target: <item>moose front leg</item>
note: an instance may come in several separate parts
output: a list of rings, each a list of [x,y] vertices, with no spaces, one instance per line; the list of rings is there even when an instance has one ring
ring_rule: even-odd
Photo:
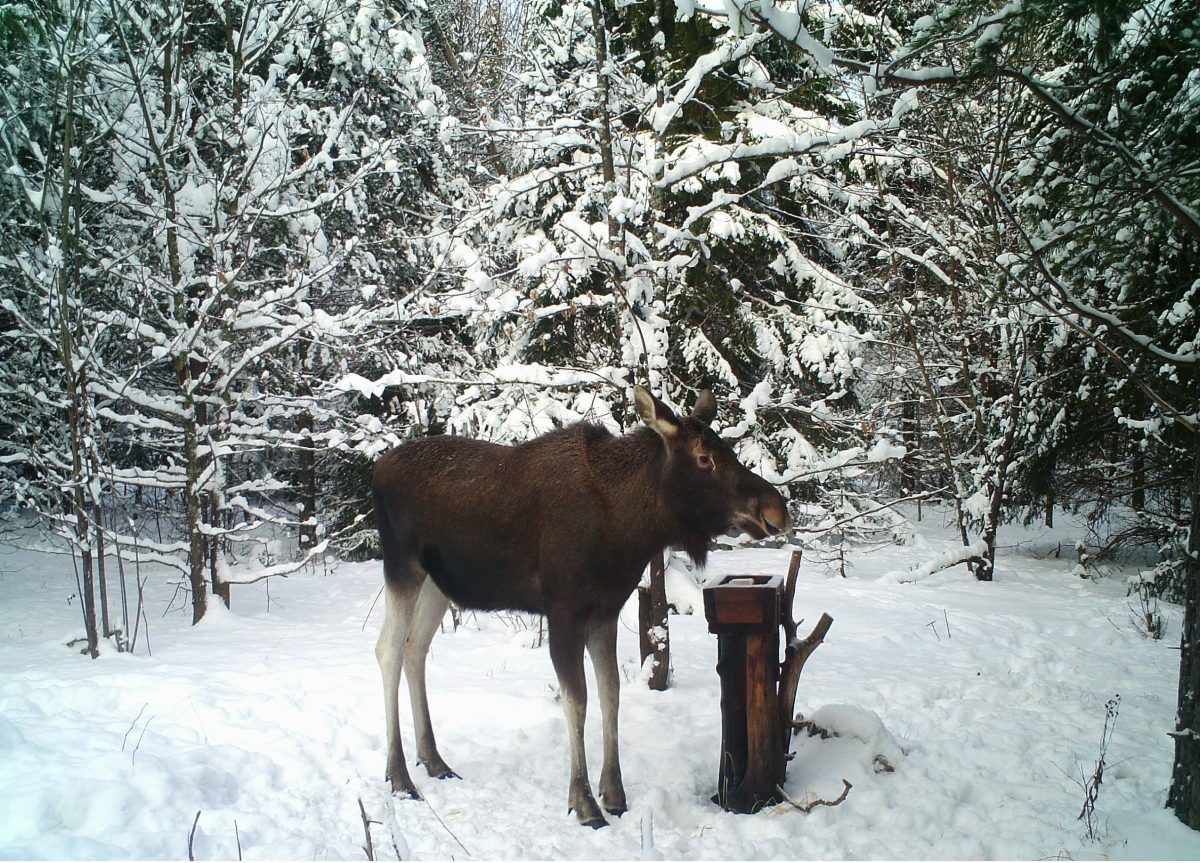
[[[607,823],[592,793],[588,776],[584,743],[587,690],[583,666],[585,634],[583,623],[571,612],[557,613],[552,611],[549,617],[549,643],[552,662],[559,681],[567,727],[568,741],[570,749],[570,776],[568,804],[582,825],[596,828],[605,827]]]
[[[621,815],[628,809],[623,784],[619,756],[618,727],[620,680],[616,654],[617,616],[592,620],[588,635],[587,649],[591,657],[598,685],[603,721],[603,763],[599,787],[599,792],[605,810],[612,815]]]

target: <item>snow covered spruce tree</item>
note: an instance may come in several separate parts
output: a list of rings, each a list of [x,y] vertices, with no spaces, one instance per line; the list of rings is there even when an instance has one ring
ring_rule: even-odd
[[[1110,549],[1134,542],[1159,551],[1163,562],[1148,575],[1157,589],[1172,590],[1185,601],[1175,767],[1168,803],[1190,826],[1200,827],[1200,751],[1193,731],[1200,722],[1200,629],[1197,560],[1200,538],[1196,416],[1200,407],[1195,299],[1200,269],[1200,183],[1196,181],[1200,150],[1188,129],[1198,85],[1200,14],[1192,8],[1134,4],[1028,4],[1000,9],[967,7],[942,17],[917,39],[922,47],[944,42],[947,31],[975,47],[972,63],[946,66],[917,76],[995,90],[999,81],[1019,95],[1023,111],[1007,132],[1021,142],[1018,157],[1006,170],[982,178],[997,220],[1007,228],[1008,248],[996,259],[1023,300],[1055,323],[1041,380],[1046,395],[1019,420],[1044,447],[1026,446],[1028,468],[1014,478],[1031,491],[1052,494],[1109,521]]]
[[[718,18],[651,2],[609,6],[575,2],[548,5],[532,43],[513,115],[498,127],[509,173],[484,193],[478,215],[464,224],[452,256],[476,291],[469,318],[496,367],[532,363],[578,385],[587,379],[560,375],[584,368],[613,383],[639,378],[684,405],[700,385],[734,396],[722,416],[726,434],[742,438],[742,458],[765,475],[784,481],[865,435],[848,442],[838,416],[855,407],[856,352],[875,312],[852,285],[857,214],[873,194],[865,164],[873,158],[866,135],[878,125],[857,123],[853,100],[832,72],[759,32],[744,33]],[[578,415],[578,403],[542,393],[530,395],[530,419],[521,433]],[[850,21],[841,29],[846,40],[867,36]],[[519,409],[525,397],[510,391],[499,397]],[[490,404],[477,415],[509,413]]]
[[[1067,504],[1128,504],[1132,528],[1117,533],[1157,544],[1165,559],[1159,573],[1182,573],[1185,605],[1176,760],[1169,805],[1191,826],[1200,826],[1200,750],[1194,730],[1200,723],[1200,596],[1197,592],[1200,536],[1196,415],[1200,406],[1195,305],[1200,237],[1198,147],[1191,132],[1200,52],[1200,13],[1190,7],[1137,3],[1040,3],[1003,4],[976,3],[940,6],[914,23],[908,44],[886,63],[864,63],[852,57],[834,56],[836,66],[868,75],[874,86],[900,91],[936,88],[1007,104],[1007,120],[984,129],[987,145],[1012,154],[976,177],[978,205],[992,208],[1003,291],[1033,325],[1023,361],[1037,373],[1018,406],[1017,390],[987,395],[989,405],[1009,411],[988,446],[1024,437],[1022,458],[1004,468],[1018,504],[1053,493]],[[750,14],[788,39],[769,10],[757,5]],[[1079,470],[1085,480],[1071,484],[1036,479]],[[1001,317],[996,332],[1011,328],[1012,317]]]
[[[720,43],[687,67],[670,101],[653,116],[657,128],[677,114],[698,87],[715,86],[732,76],[727,64],[736,62],[746,91],[730,104],[730,117],[702,134],[678,134],[664,176],[686,209],[681,230],[670,238],[680,251],[700,249],[699,266],[691,268],[687,303],[674,313],[695,320],[703,308],[702,334],[732,370],[750,368],[771,383],[754,392],[752,459],[768,474],[788,483],[804,502],[801,523],[810,541],[839,561],[845,541],[895,540],[907,533],[901,519],[879,499],[886,490],[879,469],[904,451],[891,444],[899,430],[874,407],[876,381],[863,359],[870,331],[882,323],[867,277],[877,250],[869,221],[878,207],[880,179],[904,168],[906,153],[887,144],[881,135],[895,119],[864,114],[865,95],[830,63],[831,52],[806,50],[818,44],[808,31],[820,32],[837,48],[855,57],[878,41],[889,45],[896,37],[850,6],[807,3],[788,25],[805,48],[779,44],[764,27],[709,9],[695,16],[723,34]],[[710,103],[714,96],[700,91],[697,104]]]

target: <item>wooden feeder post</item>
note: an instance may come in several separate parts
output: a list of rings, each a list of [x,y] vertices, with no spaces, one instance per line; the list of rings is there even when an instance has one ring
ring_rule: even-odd
[[[748,813],[780,800],[776,788],[783,782],[786,759],[782,746],[777,692],[780,608],[782,580],[779,576],[725,576],[704,589],[705,610],[710,632],[718,636],[717,671],[721,682],[722,744],[717,800],[728,811]]]
[[[797,638],[791,607],[801,556],[797,550],[792,557],[786,584],[780,576],[756,575],[729,575],[712,582],[703,589],[705,611],[710,631],[718,636],[717,671],[721,682],[722,744],[716,801],[729,812],[750,813],[783,800],[782,788],[788,757],[792,715],[800,672],[809,655],[821,643],[833,620],[824,614],[812,634],[802,640]],[[785,659],[780,664],[780,626],[787,637]]]

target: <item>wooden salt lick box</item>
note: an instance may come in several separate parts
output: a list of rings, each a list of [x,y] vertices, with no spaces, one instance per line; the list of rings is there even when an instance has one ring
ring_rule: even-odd
[[[721,682],[722,748],[716,800],[727,811],[749,813],[781,801],[777,788],[783,786],[786,758],[777,685],[779,680],[779,635],[781,620],[782,577],[765,575],[727,575],[703,588],[705,612],[710,631],[718,636],[717,671]]]

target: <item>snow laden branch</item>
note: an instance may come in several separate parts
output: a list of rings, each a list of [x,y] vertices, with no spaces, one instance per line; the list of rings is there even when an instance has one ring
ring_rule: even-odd
[[[824,522],[810,527],[798,528],[796,532],[805,534],[810,538],[817,538],[845,526],[861,522],[873,515],[895,509],[898,505],[917,501],[930,500],[935,500],[950,490],[948,486],[944,486],[929,490],[888,501],[865,510],[853,510],[850,514],[839,519]]]
[[[1138,351],[1147,353],[1155,359],[1173,366],[1194,366],[1200,363],[1200,354],[1195,351],[1180,352],[1167,350],[1156,345],[1151,337],[1136,333],[1120,318],[1081,300],[1059,279],[1055,276],[1046,263],[1041,251],[1048,243],[1038,241],[1031,237],[1017,218],[1011,203],[997,185],[988,183],[989,191],[1027,247],[1039,273],[1055,291],[1063,302],[1080,315],[1108,328],[1117,335],[1128,345]],[[1016,261],[1015,256],[1002,256],[997,263],[1009,270]]]
[[[1160,206],[1174,217],[1183,229],[1188,232],[1195,241],[1200,241],[1200,216],[1195,209],[1182,202],[1170,191],[1155,170],[1144,162],[1128,145],[1092,122],[1051,93],[1051,85],[1034,78],[1028,70],[1001,69],[999,74],[1019,83],[1042,104],[1064,123],[1085,135],[1089,140],[1113,152],[1134,177]]]
[[[772,0],[725,0],[717,7],[699,3],[705,13],[715,18],[726,17],[731,30],[737,33],[744,33],[751,27],[760,28],[774,33],[785,41],[798,47],[811,56],[821,71],[829,72],[837,58],[829,48],[809,32],[804,22],[804,14],[808,5],[808,0],[799,0],[796,11],[780,9]]]
[[[867,452],[864,447],[859,446],[846,449],[803,471],[792,474],[781,480],[777,484],[786,485],[805,479],[813,479],[825,477],[830,473],[857,469],[861,470],[883,463],[903,459],[907,454],[907,447],[895,445],[881,439]]]
[[[657,185],[667,188],[725,162],[745,161],[770,157],[783,158],[818,153],[828,156],[829,151],[837,151],[856,142],[882,132],[895,129],[900,115],[913,105],[915,101],[898,103],[891,117],[883,119],[864,119],[824,134],[782,133],[755,144],[706,144],[691,155],[679,159],[675,165],[664,173]]]
[[[302,569],[322,556],[328,548],[328,540],[323,540],[314,546],[299,560],[284,562],[253,571],[243,576],[232,577],[226,572],[222,577],[222,583],[232,585],[247,585],[257,583],[274,577],[285,577]]]
[[[628,385],[628,370],[621,367],[604,367],[590,370],[565,367],[550,367],[539,364],[508,364],[489,370],[480,370],[477,378],[438,376],[394,370],[372,380],[355,373],[346,374],[332,384],[332,390],[344,393],[356,392],[365,397],[378,399],[388,387],[436,384],[469,387],[488,385],[500,386],[514,384],[557,389],[584,386],[590,384],[602,384],[615,389],[622,389]]]
[[[763,42],[770,38],[770,33],[758,32],[745,37],[731,39],[719,47],[697,59],[681,81],[675,94],[668,102],[651,110],[650,115],[651,124],[656,134],[663,135],[672,121],[679,115],[698,92],[706,76],[723,65],[738,61],[753,54]]]
[[[913,88],[964,84],[980,78],[998,76],[1015,82],[1065,125],[1086,136],[1091,142],[1112,152],[1150,196],[1195,240],[1200,241],[1200,214],[1171,191],[1166,182],[1131,146],[1091,121],[1053,93],[1054,85],[1035,76],[1030,68],[993,67],[985,64],[976,69],[959,69],[943,64],[907,69],[908,64],[920,61],[932,50],[956,43],[995,41],[1006,25],[1028,13],[1020,0],[1008,3],[993,15],[977,17],[961,30],[937,36],[920,36],[916,42],[888,63],[868,63],[839,55],[815,39],[803,25],[804,2],[797,13],[779,9],[772,0],[727,0],[725,15],[730,18],[731,26],[742,27],[748,22],[767,29],[783,40],[808,53],[821,68],[836,67],[859,73],[873,82],[872,91],[882,84],[890,87]],[[714,16],[721,17],[721,12],[711,11]]]

